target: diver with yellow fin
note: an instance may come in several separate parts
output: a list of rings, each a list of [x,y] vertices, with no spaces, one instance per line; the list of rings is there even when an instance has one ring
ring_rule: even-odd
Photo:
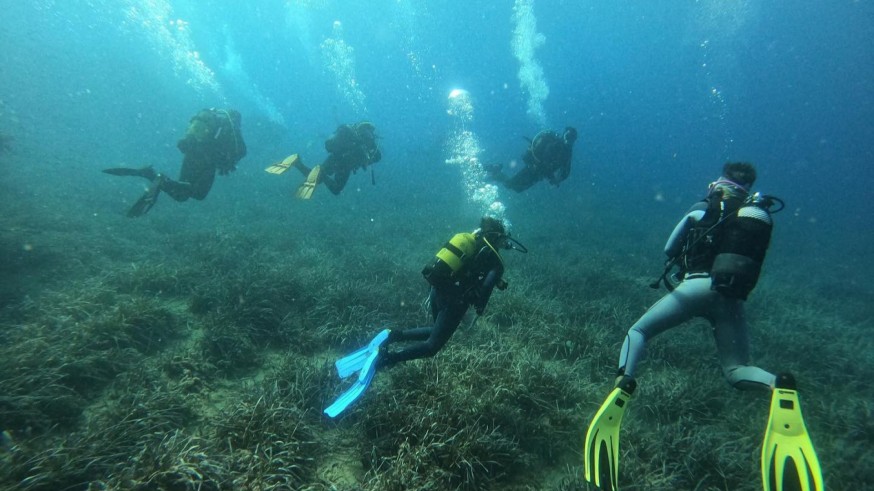
[[[651,307],[628,331],[621,350],[616,385],[588,427],[584,450],[586,480],[604,490],[618,490],[619,426],[634,389],[637,365],[643,358],[646,343],[655,336],[695,317],[704,318],[711,323],[724,376],[736,389],[772,391],[771,411],[762,451],[762,477],[765,491],[822,491],[823,483],[820,465],[803,421],[793,378],[787,374],[777,376],[750,364],[748,328],[743,309],[746,299],[756,285],[772,232],[772,214],[784,209],[780,198],[749,192],[757,176],[753,165],[745,162],[725,163],[721,177],[710,185],[707,197],[693,206],[675,227],[665,247],[665,253],[669,258],[662,276],[650,286],[657,289],[663,282],[669,292]]]
[[[307,200],[311,198],[316,186],[321,182],[335,195],[339,195],[346,185],[350,175],[381,160],[381,155],[373,122],[363,121],[358,123],[340,125],[325,143],[325,147],[329,155],[323,163],[311,169],[305,165],[297,154],[293,154],[282,161],[265,169],[268,173],[281,174],[293,166],[307,178],[298,188],[295,194],[297,198]],[[375,185],[375,179],[371,166],[371,181]]]

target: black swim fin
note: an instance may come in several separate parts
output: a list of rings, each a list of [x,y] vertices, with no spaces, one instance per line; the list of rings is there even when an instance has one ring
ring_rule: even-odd
[[[133,218],[144,215],[153,207],[156,202],[161,190],[161,185],[163,181],[163,176],[159,176],[152,181],[152,182],[144,193],[128,211],[126,216]]]
[[[152,181],[158,176],[151,165],[139,169],[131,168],[123,168],[125,167],[104,169],[102,172],[112,175],[121,176],[130,176],[141,177]]]

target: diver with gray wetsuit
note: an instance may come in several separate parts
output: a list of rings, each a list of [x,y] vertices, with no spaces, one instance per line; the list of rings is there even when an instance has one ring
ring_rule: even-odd
[[[775,382],[775,375],[749,364],[748,324],[744,312],[745,300],[757,281],[762,262],[769,244],[772,224],[769,207],[779,199],[748,193],[756,177],[755,168],[750,163],[726,163],[721,178],[711,184],[707,198],[693,206],[674,229],[665,247],[669,261],[663,277],[670,292],[656,303],[629,329],[623,344],[619,361],[619,375],[633,377],[644,354],[646,342],[657,335],[694,317],[703,317],[711,323],[724,375],[731,385],[739,389],[771,389]],[[673,289],[666,274],[675,266],[680,266],[682,281]]]

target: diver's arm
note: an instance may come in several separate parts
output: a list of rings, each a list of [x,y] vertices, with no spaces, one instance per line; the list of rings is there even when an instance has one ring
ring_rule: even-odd
[[[664,248],[665,254],[670,258],[675,258],[680,254],[689,232],[692,226],[704,216],[705,211],[694,209],[687,213],[675,227]]]
[[[568,150],[568,155],[564,156],[561,164],[558,170],[558,176],[555,182],[559,183],[562,182],[568,178],[571,170],[572,156],[572,152]]]
[[[494,289],[501,279],[503,272],[503,267],[497,266],[489,271],[483,280],[482,284],[478,287],[473,287],[474,293],[471,302],[475,308],[477,315],[482,315],[487,305],[491,295]]]

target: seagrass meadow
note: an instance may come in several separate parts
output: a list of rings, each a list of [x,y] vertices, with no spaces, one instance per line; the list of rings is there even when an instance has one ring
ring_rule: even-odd
[[[255,172],[235,176],[204,203],[160,202],[148,216],[134,221],[122,216],[132,189],[116,192],[94,172],[98,193],[58,193],[35,178],[26,189],[16,185],[27,156],[12,153],[4,170],[0,241],[2,283],[0,319],[0,419],[4,432],[0,460],[0,488],[12,490],[583,490],[582,445],[586,425],[610,389],[624,332],[662,293],[647,287],[661,267],[660,243],[683,207],[666,204],[663,223],[629,221],[594,196],[558,195],[568,210],[544,215],[531,205],[548,194],[517,198],[513,234],[531,249],[528,255],[505,252],[509,289],[495,294],[485,314],[474,325],[470,316],[437,357],[403,364],[378,374],[367,394],[335,421],[321,411],[346,387],[336,377],[332,361],[366,342],[378,329],[428,324],[423,302],[428,288],[418,271],[453,232],[475,228],[479,216],[449,194],[420,197],[415,208],[382,205],[386,183],[336,197],[321,192],[310,203],[294,202],[288,182],[271,184],[257,202],[229,198],[262,178]],[[802,278],[777,230],[774,257],[748,304],[754,361],[762,367],[796,374],[807,423],[831,489],[870,490],[874,479],[872,307],[864,296],[851,296],[826,279]],[[708,325],[699,319],[672,330],[653,340],[622,430],[620,486],[624,490],[761,490],[759,456],[769,403],[767,395],[734,391],[722,379]]]

